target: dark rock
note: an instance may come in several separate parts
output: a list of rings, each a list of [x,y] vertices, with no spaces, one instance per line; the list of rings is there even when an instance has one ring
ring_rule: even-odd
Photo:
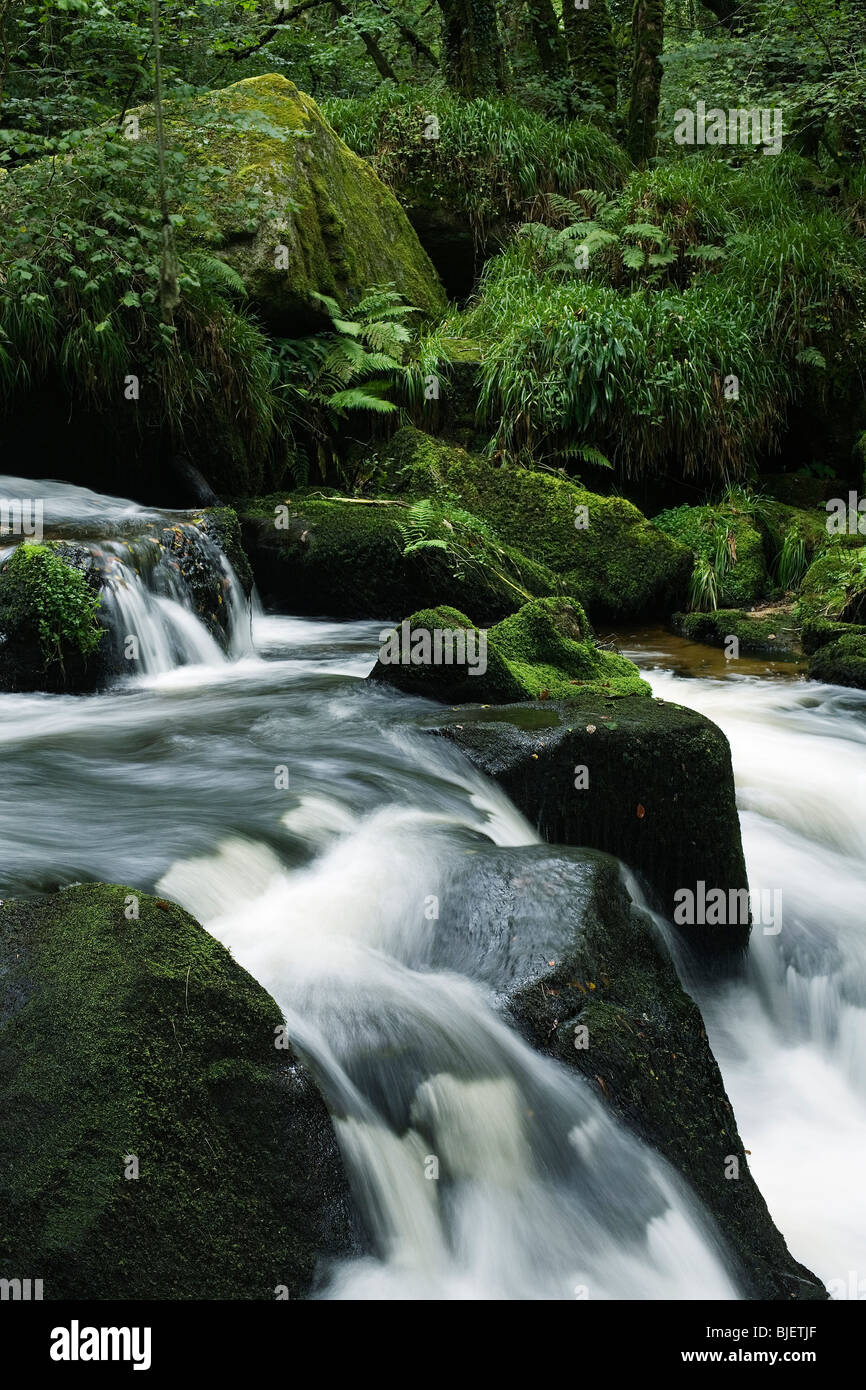
[[[281,1015],[276,1003],[190,916],[174,905],[119,886],[86,885],[41,898],[6,902],[0,910],[0,1277],[40,1276],[46,1299],[272,1299],[281,1284],[293,1299],[310,1293],[326,1259],[357,1253],[361,1239],[330,1120],[312,1079],[293,1053],[274,1046]],[[125,1177],[131,1154],[138,1159],[139,1178]],[[139,919],[126,915],[137,900]]]
[[[472,973],[500,992],[502,1006],[536,1049],[580,1073],[612,1111],[670,1162],[702,1200],[729,1244],[734,1276],[750,1298],[795,1299],[827,1297],[818,1279],[792,1258],[752,1177],[719,1069],[710,1049],[698,1007],[685,992],[647,914],[636,907],[626,891],[619,864],[605,854],[543,846],[514,849],[492,848],[474,853],[464,875],[451,884],[441,906],[436,965]],[[739,1178],[725,1177],[732,1157],[738,1160]]]
[[[462,707],[439,725],[438,732],[455,742],[474,764],[497,781],[548,842],[587,846],[613,853],[644,878],[661,912],[672,919],[677,889],[697,890],[698,883],[727,892],[747,888],[729,745],[722,731],[704,716],[681,706],[639,696],[614,699],[595,694],[592,698],[499,707],[488,711]],[[682,931],[694,946],[713,952],[738,950],[748,944],[748,924],[682,926]],[[545,728],[533,723],[533,718],[545,720]]]

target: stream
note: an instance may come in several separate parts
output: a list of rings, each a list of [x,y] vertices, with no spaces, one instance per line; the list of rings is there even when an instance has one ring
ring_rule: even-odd
[[[329,1105],[348,1171],[375,1242],[373,1253],[327,1270],[322,1298],[737,1299],[723,1244],[698,1203],[664,1161],[616,1122],[580,1077],[534,1052],[502,1022],[481,971],[432,964],[438,923],[428,910],[466,859],[490,843],[517,852],[539,837],[500,790],[422,726],[437,707],[367,683],[383,624],[312,621],[264,614],[247,603],[223,556],[212,556],[227,585],[229,621],[224,647],[204,629],[170,564],[142,560],[141,537],[168,517],[64,485],[0,479],[2,496],[46,495],[46,534],[71,534],[101,559],[114,635],[137,634],[142,652],[134,672],[93,697],[0,694],[4,778],[0,812],[0,898],[51,890],[81,880],[117,882],[174,899],[195,915],[274,996]],[[746,979],[721,986],[686,980],[701,1006],[757,1181],[794,1255],[848,1297],[866,1265],[866,1198],[858,1175],[866,1140],[863,1052],[866,1045],[866,930],[862,909],[866,798],[866,696],[805,683],[795,672],[692,674],[701,657],[670,661],[666,634],[644,632],[622,642],[662,696],[699,709],[722,726],[732,744],[751,885],[783,888],[785,925],[776,937],[754,932]]]

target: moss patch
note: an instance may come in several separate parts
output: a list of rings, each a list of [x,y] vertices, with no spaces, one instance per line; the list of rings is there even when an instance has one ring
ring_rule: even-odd
[[[732,508],[704,505],[695,507],[682,506],[663,512],[654,518],[655,526],[688,547],[697,555],[714,564],[719,580],[718,603],[725,608],[739,608],[751,606],[766,594],[769,583],[762,535],[750,517]]]
[[[690,640],[724,648],[730,637],[735,637],[739,645],[739,654],[759,656],[782,661],[799,659],[800,652],[791,610],[776,608],[764,614],[748,614],[740,610],[717,610],[710,613],[696,612],[674,614],[671,621],[672,630]]]
[[[866,618],[866,546],[852,545],[844,540],[830,542],[816,557],[803,579],[796,607],[797,616],[804,628],[818,619],[846,622],[858,622]]]
[[[369,286],[389,283],[423,312],[436,315],[445,308],[445,297],[434,270],[396,198],[365,161],[349,149],[326,122],[315,101],[282,76],[273,74],[250,78],[196,97],[191,105],[170,105],[167,122],[168,137],[204,167],[224,170],[229,174],[219,205],[210,209],[221,231],[220,255],[241,275],[249,292],[270,318],[292,317],[309,311],[310,292],[328,293],[347,305]],[[144,136],[153,136],[153,119],[150,107],[137,111]]]
[[[493,702],[526,699],[572,699],[595,691],[613,697],[649,694],[649,687],[631,662],[619,654],[598,649],[583,608],[568,598],[541,598],[530,602],[486,632],[486,640],[463,613],[444,606],[414,613],[385,659],[382,653],[370,677],[407,691],[450,702],[473,701]],[[413,633],[470,633],[462,639],[466,660],[435,663]],[[451,638],[443,638],[443,651],[452,649]]]
[[[293,1298],[308,1293],[320,1253],[350,1246],[346,1186],[324,1104],[291,1052],[275,1048],[275,1030],[283,1021],[275,1003],[191,917],[173,905],[119,886],[88,885],[41,899],[6,902],[0,910],[0,1264],[3,1277],[42,1276],[46,1298],[273,1299],[276,1285],[285,1284]],[[124,1177],[130,1154],[138,1158],[139,1178]],[[126,916],[132,901],[139,903],[138,920]]]
[[[684,598],[691,566],[689,551],[651,524],[636,507],[623,498],[599,496],[562,477],[513,466],[496,467],[479,457],[411,428],[398,431],[383,454],[383,478],[393,487],[418,495],[438,492],[451,497],[486,521],[501,538],[548,566],[559,578],[563,592],[576,595],[592,617],[613,621],[668,612]]]
[[[409,510],[390,499],[355,499],[298,494],[257,499],[240,505],[243,538],[263,600],[303,615],[398,620],[414,610],[444,604],[472,612],[479,623],[495,622],[534,596],[555,594],[559,583],[547,567],[522,555],[519,550],[462,524],[448,504],[435,505],[432,526],[447,548],[429,547],[407,554],[404,531]]]
[[[840,634],[832,640],[822,642],[809,658],[808,674],[811,679],[830,684],[866,689],[866,626],[834,624],[833,626]]]
[[[87,689],[101,677],[99,649],[104,635],[98,621],[100,601],[98,579],[87,567],[87,554],[79,547],[61,542],[45,544],[20,544],[0,569],[0,688],[12,690],[46,689],[50,691]]]

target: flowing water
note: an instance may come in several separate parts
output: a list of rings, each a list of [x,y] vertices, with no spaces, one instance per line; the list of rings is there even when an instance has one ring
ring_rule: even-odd
[[[781,891],[782,923],[780,932],[753,928],[746,978],[722,986],[702,981],[681,956],[679,966],[701,1007],[713,1049],[722,1070],[754,1176],[793,1254],[823,1279],[835,1298],[866,1298],[866,1187],[861,1179],[866,1142],[866,693],[821,685],[797,677],[788,666],[726,661],[721,653],[654,632],[623,638],[622,650],[643,667],[656,695],[702,711],[725,731],[731,746],[751,891]]]
[[[373,1235],[373,1252],[329,1271],[323,1295],[340,1298],[736,1298],[722,1240],[668,1166],[614,1122],[580,1078],[532,1052],[500,1019],[481,968],[432,965],[440,924],[430,906],[485,845],[518,856],[538,838],[504,795],[422,725],[429,705],[365,683],[382,624],[307,622],[250,611],[223,557],[207,552],[226,585],[227,632],[221,644],[206,630],[170,556],[144,562],[161,528],[191,523],[60,485],[0,479],[0,496],[46,497],[46,528],[85,544],[106,579],[105,613],[116,639],[139,637],[140,661],[105,693],[87,697],[0,695],[4,780],[0,811],[0,895],[27,894],[86,879],[119,882],[174,898],[194,914],[276,998],[328,1101],[353,1185]],[[866,965],[854,894],[862,831],[865,699],[800,684],[685,680],[659,669],[652,680],[722,722],[735,748],[751,872],[785,888],[785,927],[778,937],[755,939],[749,978],[701,998],[759,1184],[796,1255],[828,1278],[846,1275],[864,1256],[855,1165],[866,1131],[857,1070]]]

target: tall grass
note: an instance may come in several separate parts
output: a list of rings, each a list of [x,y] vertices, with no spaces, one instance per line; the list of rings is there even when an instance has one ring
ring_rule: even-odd
[[[613,200],[587,190],[573,200],[549,199],[561,230],[526,224],[485,271],[475,300],[425,343],[428,371],[437,349],[447,354],[448,339],[474,341],[480,361],[480,414],[493,431],[491,446],[497,452],[536,463],[574,450],[576,442],[600,447],[624,475],[699,474],[725,483],[742,476],[776,447],[793,403],[819,403],[830,390],[848,390],[866,345],[866,253],[842,211],[820,205],[804,178],[801,160],[777,158],[734,171],[717,160],[696,158],[635,175]],[[574,257],[580,247],[591,253],[585,270]]]
[[[464,100],[441,89],[381,86],[367,98],[325,100],[321,104],[327,119],[352,149],[371,160],[381,177],[393,185],[404,202],[427,203],[465,211],[479,230],[494,219],[529,215],[533,201],[549,191],[567,195],[583,187],[596,187],[609,194],[624,184],[629,166],[625,154],[605,132],[587,123],[556,123],[505,98]],[[431,116],[438,122],[438,129],[431,125]]]

